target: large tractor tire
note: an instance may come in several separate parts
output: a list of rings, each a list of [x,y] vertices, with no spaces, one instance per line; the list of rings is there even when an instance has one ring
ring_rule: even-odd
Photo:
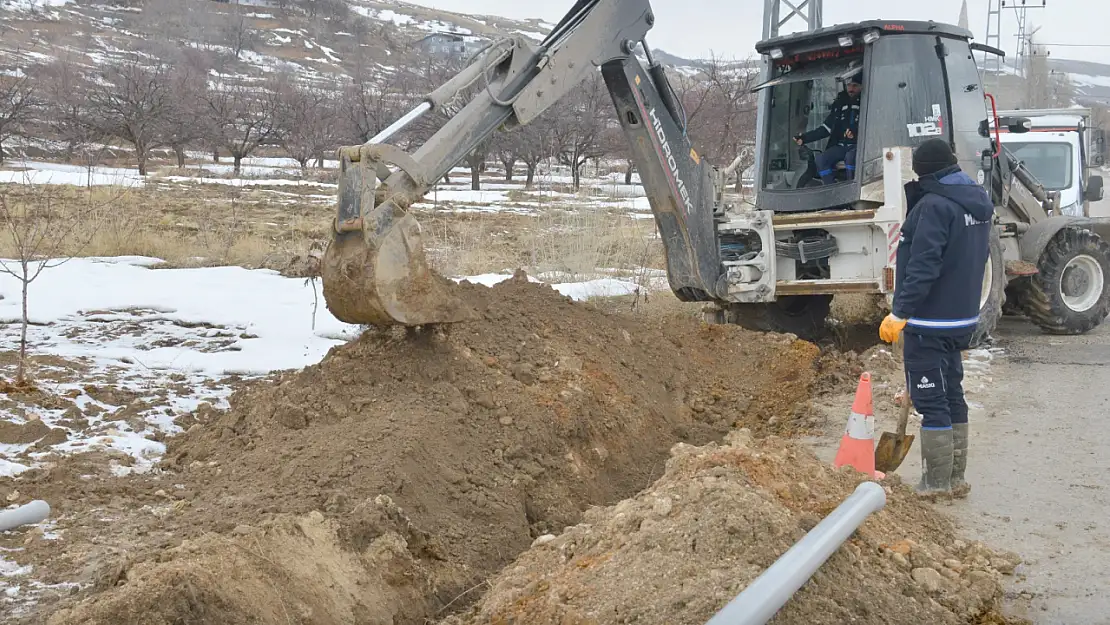
[[[726,321],[751,330],[766,332],[791,333],[806,341],[815,342],[827,334],[826,323],[831,307],[832,295],[808,295],[806,296],[786,296],[778,298],[775,302],[756,304],[732,304],[725,313]]]
[[[981,292],[979,316],[979,321],[971,338],[970,347],[974,348],[988,344],[991,340],[990,335],[994,330],[1003,313],[1004,305],[1006,301],[1006,288],[1007,284],[1003,251],[1003,247],[1000,236],[996,229],[992,229],[990,241],[990,251],[984,273]]]
[[[1110,284],[1106,281],[1110,274],[1110,244],[1091,231],[1075,227],[1065,227],[1054,236],[1040,257],[1037,274],[1030,277],[1021,289],[1022,307],[1027,317],[1047,333],[1065,335],[1083,334],[1100,325],[1110,312]]]

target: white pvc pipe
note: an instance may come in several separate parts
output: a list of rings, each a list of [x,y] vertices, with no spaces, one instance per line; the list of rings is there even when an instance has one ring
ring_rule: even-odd
[[[0,531],[7,531],[26,524],[33,524],[38,523],[44,520],[49,516],[50,508],[46,501],[40,500],[34,500],[17,508],[0,512]]]
[[[885,489],[876,482],[862,482],[851,495],[743,591],[712,618],[706,625],[763,625],[774,616],[798,589],[802,587],[819,568],[862,523],[870,514],[884,508],[886,501]]]

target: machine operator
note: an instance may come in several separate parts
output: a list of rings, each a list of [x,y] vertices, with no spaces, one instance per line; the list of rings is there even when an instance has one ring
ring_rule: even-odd
[[[862,73],[857,73],[846,82],[846,91],[840,93],[831,106],[831,111],[820,127],[795,136],[796,144],[801,145],[831,137],[828,145],[824,151],[815,158],[818,172],[824,184],[833,184],[836,164],[843,159],[847,171],[854,176],[859,123],[862,86]]]

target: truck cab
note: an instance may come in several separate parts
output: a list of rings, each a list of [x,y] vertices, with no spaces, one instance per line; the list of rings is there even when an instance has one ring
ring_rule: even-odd
[[[1104,194],[1102,177],[1093,171],[1103,164],[1101,131],[1090,127],[1091,113],[1089,109],[1078,108],[999,111],[1003,115],[1019,115],[1032,121],[1030,131],[1017,136],[1004,127],[999,129],[1001,141],[1005,148],[1024,164],[1047,190],[1060,192],[1060,214],[1079,217],[1090,217],[1090,203],[1101,200]]]

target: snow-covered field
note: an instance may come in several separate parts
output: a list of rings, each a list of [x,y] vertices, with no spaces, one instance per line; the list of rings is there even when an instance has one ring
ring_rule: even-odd
[[[78,258],[45,270],[29,287],[28,305],[30,354],[58,358],[34,372],[38,386],[50,396],[66,398],[55,406],[0,407],[0,420],[16,426],[36,425],[41,433],[60,428],[66,440],[31,450],[39,440],[0,444],[0,475],[18,474],[53,452],[87,451],[95,448],[115,450],[130,457],[117,471],[146,470],[165,450],[155,435],[180,431],[172,419],[196,409],[202,400],[222,409],[231,390],[228,376],[244,379],[280,370],[301,368],[319,361],[329,349],[358,335],[359,328],[336,320],[327,310],[319,296],[319,285],[280,276],[273,271],[225,267],[190,269],[152,269],[159,259],[140,257]],[[18,349],[21,298],[19,281],[4,274],[0,279],[0,351],[12,352]],[[554,288],[575,300],[634,293],[638,285],[625,280],[605,278],[596,281],[557,283]],[[510,277],[507,273],[455,278],[490,285]]]

